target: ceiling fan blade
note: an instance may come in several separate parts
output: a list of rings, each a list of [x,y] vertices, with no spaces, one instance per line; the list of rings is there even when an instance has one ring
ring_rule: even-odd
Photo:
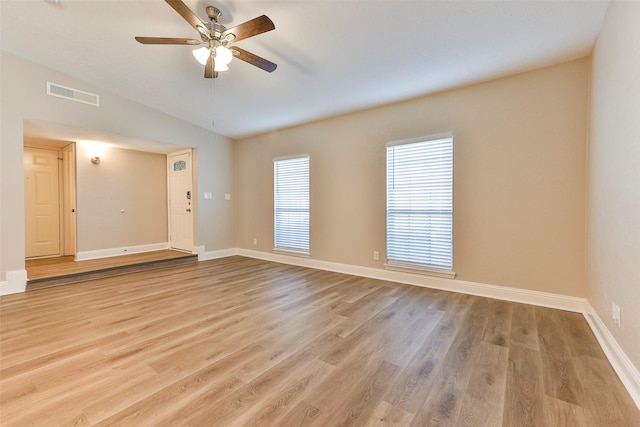
[[[173,38],[151,37],[134,37],[138,42],[144,44],[157,44],[180,45],[198,45],[201,43],[199,40],[188,38]]]
[[[214,71],[214,67],[215,65],[213,56],[209,56],[206,63],[204,77],[207,78],[217,78],[218,76],[218,72]]]
[[[271,73],[277,68],[277,64],[274,63],[258,56],[240,48],[233,46],[231,49],[235,57],[264,70]]]
[[[267,16],[263,15],[253,19],[244,23],[240,24],[225,31],[222,35],[224,37],[232,33],[235,36],[234,41],[238,41],[244,39],[275,29],[274,23]]]
[[[183,1],[179,0],[164,0],[193,27],[201,34],[208,35],[209,31],[206,26],[186,5]]]

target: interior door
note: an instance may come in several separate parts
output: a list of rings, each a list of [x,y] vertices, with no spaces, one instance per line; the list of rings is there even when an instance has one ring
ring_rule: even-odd
[[[26,257],[36,257],[60,255],[60,226],[59,183],[58,151],[38,148],[24,147],[24,171],[25,221]]]
[[[191,252],[193,251],[193,197],[192,166],[191,150],[171,154],[167,155],[168,165],[169,213],[169,240],[171,248]]]

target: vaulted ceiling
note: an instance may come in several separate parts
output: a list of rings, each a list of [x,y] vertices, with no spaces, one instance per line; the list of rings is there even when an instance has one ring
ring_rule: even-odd
[[[265,13],[275,24],[276,30],[237,42],[238,46],[278,64],[277,70],[271,74],[236,59],[217,79],[203,79],[203,67],[190,55],[194,47],[145,45],[135,42],[134,36],[181,37],[198,38],[198,33],[164,1],[36,0],[1,0],[1,49],[65,73],[107,90],[232,138],[237,138],[401,100],[583,57],[590,53],[609,5],[608,1],[356,1],[243,1],[184,0],[188,7],[206,22],[205,6],[214,5],[222,11],[221,23],[229,28]]]

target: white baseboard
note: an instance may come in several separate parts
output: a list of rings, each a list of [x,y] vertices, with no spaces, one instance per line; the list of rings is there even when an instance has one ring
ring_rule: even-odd
[[[225,249],[205,252],[205,246],[199,246],[197,251],[198,257],[198,262],[203,261],[210,260],[232,256],[239,254],[239,250],[235,248]]]
[[[27,275],[26,270],[17,270],[13,271],[8,271],[6,274],[6,281],[0,282],[0,296],[24,292],[26,291]]]
[[[75,257],[76,261],[79,261],[102,258],[139,253],[170,249],[169,242],[162,242],[164,243],[147,244],[143,245],[104,249],[78,252]]]
[[[379,269],[292,256],[257,251],[245,249],[237,249],[237,255],[294,265],[331,271],[376,279],[402,283],[431,288],[492,298],[570,311],[583,313],[586,300],[581,298],[543,292],[499,286],[473,282],[410,273],[392,270]]]
[[[620,346],[590,303],[586,302],[584,315],[608,359],[634,401],[640,410],[640,373]]]

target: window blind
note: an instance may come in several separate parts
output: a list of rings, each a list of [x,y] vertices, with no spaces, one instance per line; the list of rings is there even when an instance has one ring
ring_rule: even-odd
[[[274,235],[275,249],[305,253],[309,254],[309,224],[310,220],[309,183],[309,156],[302,157],[274,160]]]
[[[453,264],[452,250],[453,228],[453,136],[416,141],[387,145],[387,264],[392,265],[419,268],[430,268],[452,270]]]

